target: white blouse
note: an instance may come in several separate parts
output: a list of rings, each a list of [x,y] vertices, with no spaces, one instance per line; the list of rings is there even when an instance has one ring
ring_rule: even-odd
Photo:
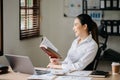
[[[78,44],[78,38],[74,40],[71,46],[71,47],[68,52],[67,56],[63,62],[62,63],[62,68],[65,70],[83,70],[86,66],[92,62],[96,55],[98,49],[98,45],[97,44],[92,37],[91,33],[89,36]]]

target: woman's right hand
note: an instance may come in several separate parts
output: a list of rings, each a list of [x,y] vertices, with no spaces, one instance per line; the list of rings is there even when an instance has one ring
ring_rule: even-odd
[[[57,65],[60,64],[60,60],[56,58],[53,58],[49,57],[50,61],[50,63]]]

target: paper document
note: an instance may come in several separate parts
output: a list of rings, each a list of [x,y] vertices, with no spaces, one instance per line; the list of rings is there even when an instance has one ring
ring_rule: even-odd
[[[93,71],[73,71],[75,72],[68,73],[65,75],[72,76],[81,76],[85,77],[90,75],[92,72]]]
[[[34,79],[37,80],[35,79],[39,80],[37,79],[44,80],[51,80],[55,78],[55,75],[49,74],[45,74],[43,75],[30,75],[32,76],[28,77],[28,80]]]
[[[51,74],[59,76],[61,75],[65,75],[66,73],[67,72],[61,69],[51,69],[50,72],[51,70]]]
[[[92,78],[90,77],[83,77],[71,76],[59,76],[54,80],[92,80]]]
[[[87,77],[93,72],[91,71],[77,71],[79,70],[71,72],[70,72],[60,69],[50,69],[49,72],[50,70],[51,74],[55,75],[59,75],[72,76],[78,76],[79,78],[79,76],[83,77]]]

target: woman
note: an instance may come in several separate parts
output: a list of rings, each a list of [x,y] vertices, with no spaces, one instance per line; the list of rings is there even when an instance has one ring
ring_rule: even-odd
[[[57,59],[53,58],[50,58],[50,62],[52,63],[49,63],[47,67],[52,68],[59,68],[67,70],[82,70],[86,68],[87,66],[88,65],[93,61],[96,55],[98,48],[98,43],[97,45],[98,41],[97,30],[97,26],[95,22],[93,21],[89,15],[85,14],[81,14],[77,16],[74,21],[74,25],[73,30],[75,34],[76,38],[77,37],[73,42],[70,49],[69,50],[67,56],[63,62],[61,62]]]

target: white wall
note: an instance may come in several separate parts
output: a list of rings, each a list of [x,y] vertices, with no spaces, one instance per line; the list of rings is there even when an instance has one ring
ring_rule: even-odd
[[[4,0],[4,53],[7,54],[8,54],[26,55],[30,57],[35,66],[46,66],[48,64],[49,60],[48,61],[48,56],[45,55],[44,52],[39,49],[39,45],[41,38],[36,38],[25,40],[19,40],[19,0]],[[67,51],[70,46],[72,41],[73,41],[74,35],[72,31],[73,21],[73,19],[71,18],[64,18],[63,15],[63,0],[41,0],[41,14],[42,18],[41,27],[41,34],[47,36],[50,41],[58,48],[60,53],[62,54],[63,58],[63,60],[66,55]],[[6,62],[4,56],[1,61],[2,63]]]
[[[43,62],[42,61],[43,57],[44,57],[45,60],[47,58],[45,57],[44,56],[45,55],[41,55],[41,50],[39,48],[40,38],[41,37],[27,40],[21,40],[20,42],[19,37],[19,0],[3,0],[4,2],[4,53],[7,54],[13,54],[22,55],[26,55],[30,57],[34,64],[35,63],[37,65],[41,65],[39,64]],[[46,64],[46,61],[45,62]]]
[[[26,40],[19,40],[19,0],[3,0],[4,2],[4,53],[10,54],[25,55],[29,56],[30,57],[32,61],[35,66],[40,66],[45,67],[48,63],[49,62],[48,58],[44,53],[44,52],[39,49],[39,44],[41,39],[40,37]],[[67,18],[63,17],[63,1],[65,0],[41,0],[41,14],[42,18],[41,25],[41,34],[48,37],[49,40],[58,48],[60,53],[62,54],[63,58],[64,59],[69,48],[74,38],[74,34],[72,30],[73,24],[73,18]],[[120,40],[120,38],[119,36],[114,39],[114,37],[112,38],[110,38],[110,42],[114,42],[112,43],[114,44],[110,43],[109,47],[111,47],[115,49],[120,52],[119,46],[120,44],[118,41]],[[0,59],[1,62],[6,63],[5,59],[6,58],[2,57]]]
[[[41,8],[42,22],[41,26],[42,32],[43,35],[48,37],[57,48],[59,49],[60,53],[62,53],[62,54],[64,58],[64,53],[66,56],[66,53],[71,44],[72,40],[73,42],[74,37],[73,30],[72,32],[73,24],[73,19],[75,18],[67,18],[63,16],[63,0],[42,0],[41,3]]]

